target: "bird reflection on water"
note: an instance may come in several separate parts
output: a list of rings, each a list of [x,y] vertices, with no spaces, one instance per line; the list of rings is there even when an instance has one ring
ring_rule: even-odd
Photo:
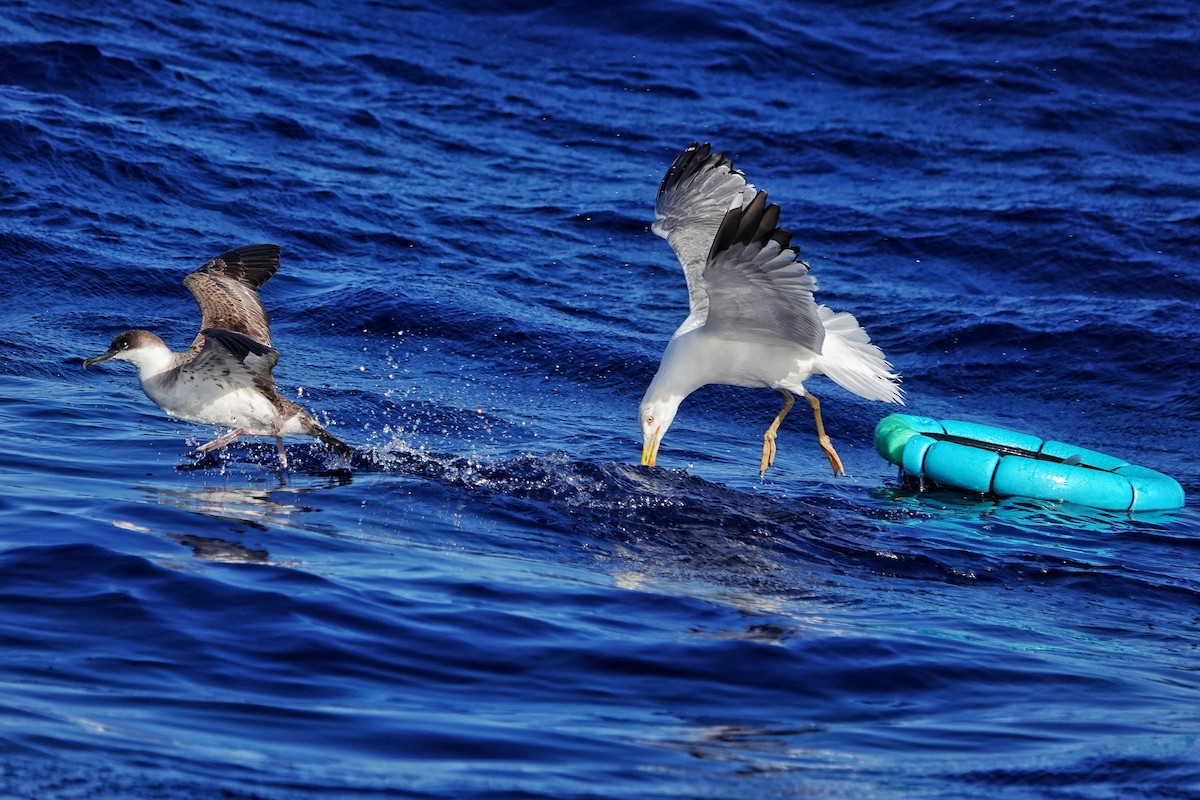
[[[267,531],[273,528],[297,528],[298,515],[318,514],[321,508],[301,501],[313,493],[349,485],[351,481],[348,472],[340,472],[306,485],[288,485],[281,475],[277,486],[206,486],[190,489],[178,489],[147,485],[141,489],[163,507],[211,518],[221,523],[220,530],[236,535],[242,527],[256,531]],[[157,533],[191,549],[194,557],[207,561],[262,564],[275,563],[267,550],[250,547],[231,538],[165,529],[154,530],[142,525],[117,521],[116,526],[147,533]],[[316,522],[317,516],[304,521],[303,530],[335,536],[338,531]]]

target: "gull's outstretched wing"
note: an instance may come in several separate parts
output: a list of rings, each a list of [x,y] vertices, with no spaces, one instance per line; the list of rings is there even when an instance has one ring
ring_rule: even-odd
[[[280,246],[268,244],[241,246],[211,260],[185,278],[184,283],[195,299],[201,311],[201,331],[189,347],[189,354],[194,357],[205,346],[203,330],[220,329],[241,334],[263,345],[270,346],[271,340],[268,316],[260,301],[257,290],[273,276],[280,266]]]
[[[725,214],[710,248],[700,282],[709,299],[709,309],[705,327],[707,331],[731,340],[802,346],[817,354],[821,353],[825,332],[813,295],[818,287],[806,263],[798,259],[796,249],[790,246],[791,232],[778,228],[779,206],[767,203],[767,193],[759,190],[744,208],[732,208]]]
[[[656,218],[652,231],[670,242],[683,268],[689,293],[690,313],[688,319],[676,334],[704,323],[708,313],[709,298],[701,286],[701,276],[705,269],[713,242],[728,211],[746,207],[754,194],[754,187],[747,182],[743,173],[733,167],[722,153],[710,153],[710,144],[692,144],[679,155],[667,172],[659,188],[656,204]]]

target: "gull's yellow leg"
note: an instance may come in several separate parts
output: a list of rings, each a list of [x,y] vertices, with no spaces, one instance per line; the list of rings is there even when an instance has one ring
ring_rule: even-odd
[[[841,461],[825,432],[820,410],[820,401],[810,393],[806,393],[806,397],[814,415],[819,444],[825,453],[832,467],[834,477],[845,476],[845,471]]]
[[[775,441],[779,425],[794,405],[794,398],[787,390],[779,389],[780,394],[784,397],[784,405],[764,434],[762,456],[760,467],[760,477],[764,474],[767,468],[772,465],[775,459],[776,449]]]

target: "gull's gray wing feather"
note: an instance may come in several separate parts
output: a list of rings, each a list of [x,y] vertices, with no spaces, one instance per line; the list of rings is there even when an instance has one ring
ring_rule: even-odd
[[[195,299],[201,311],[201,333],[196,336],[189,349],[189,355],[195,357],[205,345],[204,330],[213,328],[238,333],[267,346],[271,344],[269,318],[258,296],[258,289],[272,277],[280,266],[280,247],[272,244],[258,244],[240,247],[229,251],[211,260],[185,278],[184,283]]]
[[[791,233],[778,227],[779,206],[767,203],[767,193],[760,190],[744,208],[733,208],[726,212],[710,248],[700,282],[710,302],[705,329],[726,339],[774,344],[796,344],[820,354],[825,332],[814,297],[818,286],[806,263],[798,259],[797,249],[790,245]]]
[[[706,267],[713,242],[728,210],[745,208],[753,197],[754,188],[721,152],[711,153],[710,144],[692,144],[679,155],[665,175],[658,192],[656,203],[656,218],[652,230],[670,243],[682,266],[687,283],[690,305],[689,318],[676,334],[704,323],[708,313],[709,299],[701,284],[701,276]]]

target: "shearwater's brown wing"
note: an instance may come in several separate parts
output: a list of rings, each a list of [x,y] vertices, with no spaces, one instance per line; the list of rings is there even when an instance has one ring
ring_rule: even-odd
[[[201,331],[212,328],[234,331],[267,346],[271,344],[269,318],[258,296],[258,289],[272,277],[280,266],[280,247],[272,244],[255,244],[233,249],[211,260],[185,278],[184,283],[195,299],[201,311]],[[194,353],[203,347],[205,338],[202,333],[196,336],[189,350]]]

